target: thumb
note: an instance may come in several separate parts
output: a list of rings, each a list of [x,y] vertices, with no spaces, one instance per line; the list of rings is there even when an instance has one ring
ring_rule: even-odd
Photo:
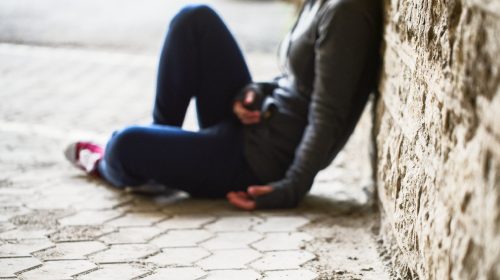
[[[253,91],[248,91],[245,96],[244,103],[244,104],[249,105],[247,104],[252,104],[254,102],[255,96],[255,92]]]
[[[248,187],[247,191],[251,196],[255,197],[267,194],[273,191],[273,188],[274,187],[265,185],[266,186],[252,186]]]

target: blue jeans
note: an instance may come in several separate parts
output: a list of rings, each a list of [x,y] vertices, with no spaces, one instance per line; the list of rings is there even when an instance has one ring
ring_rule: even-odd
[[[204,5],[191,5],[182,9],[171,21],[160,58],[159,64],[157,86],[152,125],[127,127],[114,133],[107,145],[104,158],[99,163],[98,170],[102,177],[116,187],[136,186],[151,182],[155,182],[186,191],[193,196],[202,197],[223,197],[230,190],[244,190],[249,185],[261,183],[251,170],[244,156],[243,127],[232,112],[232,105],[235,95],[252,80],[249,71],[237,43],[219,16],[210,8]],[[185,131],[181,129],[189,102],[193,96],[196,100],[196,105],[200,130],[196,132]]]

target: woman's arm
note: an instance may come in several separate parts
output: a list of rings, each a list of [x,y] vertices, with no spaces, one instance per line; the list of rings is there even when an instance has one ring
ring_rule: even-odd
[[[362,12],[353,7],[348,3],[344,2],[336,6],[333,11],[323,16],[320,20],[318,29],[319,37],[316,42],[315,49],[315,75],[307,125],[301,142],[296,150],[294,160],[283,179],[269,184],[274,189],[270,193],[255,197],[256,208],[282,208],[295,207],[310,189],[316,175],[333,156],[333,148],[345,129],[352,109],[353,97],[358,89],[362,74],[371,48],[379,46],[374,42],[377,40],[376,31]]]

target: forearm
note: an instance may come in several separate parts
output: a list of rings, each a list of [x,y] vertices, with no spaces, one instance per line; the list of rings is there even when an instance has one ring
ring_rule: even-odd
[[[351,7],[343,5],[320,23],[319,30],[320,36],[315,43],[315,68],[313,89],[308,116],[308,123],[300,143],[296,150],[294,160],[282,180],[270,184],[277,190],[266,197],[259,198],[256,203],[263,208],[286,207],[295,207],[310,189],[317,173],[329,163],[344,142],[346,132],[353,123],[349,121],[353,114],[353,101],[358,97],[359,83],[365,66],[368,50],[374,46],[374,35],[363,15]]]

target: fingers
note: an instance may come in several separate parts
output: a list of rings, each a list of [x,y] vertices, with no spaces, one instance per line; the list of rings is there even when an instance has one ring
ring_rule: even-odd
[[[244,192],[229,192],[226,197],[231,204],[241,209],[246,210],[254,210],[256,206],[255,202],[249,197],[249,195]]]
[[[249,186],[247,190],[249,195],[250,195],[253,197],[255,197],[267,194],[273,191],[273,187],[269,186],[265,185],[267,186]]]
[[[234,106],[234,110],[236,114],[240,117],[249,118],[257,116],[260,116],[260,112],[258,111],[252,111],[245,108],[241,102],[242,101],[236,101]]]
[[[231,204],[241,209],[248,210],[254,210],[256,207],[256,203],[254,199],[259,196],[267,194],[274,190],[272,186],[263,185],[265,186],[252,186],[248,187],[247,192],[241,191],[237,191],[229,192],[226,197]]]
[[[261,115],[260,111],[252,111],[245,108],[240,101],[236,101],[233,107],[233,111],[243,124],[254,124],[259,122],[260,120]]]

